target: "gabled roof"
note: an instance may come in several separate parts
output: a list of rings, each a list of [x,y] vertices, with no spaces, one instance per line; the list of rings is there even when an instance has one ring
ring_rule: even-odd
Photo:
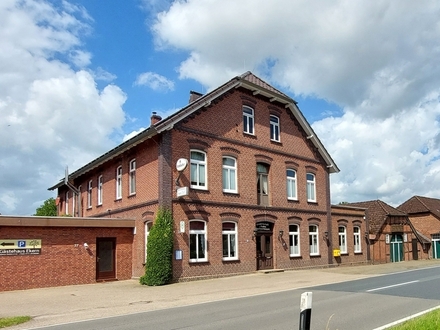
[[[368,219],[369,223],[369,233],[377,235],[381,229],[388,216],[406,217],[407,215],[406,213],[395,208],[380,200],[374,200],[372,201],[368,201],[352,203],[348,203],[347,205],[352,206],[362,207],[366,208],[366,215]]]
[[[183,120],[196,111],[210,105],[212,101],[229,91],[240,88],[244,88],[251,91],[255,95],[261,95],[268,98],[270,102],[278,102],[284,105],[285,108],[290,110],[305,132],[307,137],[317,149],[319,153],[324,160],[330,173],[338,173],[339,169],[299,109],[296,101],[267,83],[248,71],[242,75],[235,77],[229,81],[210,92],[202,96],[168,117],[151,126],[130,139],[121,144],[77,170],[68,176],[70,181],[88,172],[137,145],[154,136],[172,128],[178,123]],[[49,190],[53,190],[64,185],[64,180],[49,188]]]
[[[410,215],[412,214],[425,213],[432,213],[436,217],[440,219],[440,199],[418,196],[413,196],[397,208],[403,211]]]

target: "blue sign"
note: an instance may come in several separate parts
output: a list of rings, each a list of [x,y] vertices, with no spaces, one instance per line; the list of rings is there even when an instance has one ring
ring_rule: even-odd
[[[19,248],[23,248],[26,247],[26,241],[18,241],[17,245],[18,245]]]

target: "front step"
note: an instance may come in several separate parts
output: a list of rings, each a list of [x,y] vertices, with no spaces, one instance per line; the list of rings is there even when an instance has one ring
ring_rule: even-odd
[[[267,269],[265,270],[259,270],[258,272],[266,274],[273,273],[284,272],[284,269]]]

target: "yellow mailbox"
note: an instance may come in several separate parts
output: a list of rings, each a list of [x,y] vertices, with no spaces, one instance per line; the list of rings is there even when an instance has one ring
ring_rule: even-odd
[[[341,254],[339,249],[334,249],[333,252],[333,256],[336,257],[340,257]]]

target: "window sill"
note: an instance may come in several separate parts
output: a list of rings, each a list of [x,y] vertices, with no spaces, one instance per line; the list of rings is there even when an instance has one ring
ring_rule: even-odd
[[[116,202],[122,201],[122,197],[118,198],[116,198],[115,201]]]
[[[253,138],[256,139],[256,135],[251,133],[243,132],[243,136],[245,136],[249,138]]]
[[[288,202],[296,202],[300,201],[296,198],[288,198],[288,200],[287,198]]]
[[[195,264],[206,263],[209,261],[207,260],[189,260],[190,265],[191,264]]]
[[[289,255],[290,258],[302,258],[302,256],[300,255]]]
[[[314,258],[317,257],[321,257],[321,255],[319,254],[310,254],[309,256]]]
[[[208,188],[196,186],[190,186],[190,188],[196,190],[207,191],[208,189]]]
[[[136,193],[131,193],[133,194],[130,194],[129,193],[128,198],[135,197],[136,195]]]
[[[280,145],[281,147],[282,145],[281,141],[273,140],[271,138],[270,142],[276,144]]]
[[[231,262],[238,261],[239,261],[239,258],[229,258],[231,259],[227,258],[229,259],[222,259],[223,262],[230,262],[233,261]]]
[[[97,204],[96,206],[97,208],[101,208],[102,206],[102,204]]]
[[[357,255],[361,255],[362,253],[362,251],[355,251],[354,254]]]
[[[223,190],[224,195],[225,194],[234,195],[238,195],[239,194],[238,191],[227,191]]]
[[[307,200],[308,203],[313,204],[318,204],[316,200]]]

